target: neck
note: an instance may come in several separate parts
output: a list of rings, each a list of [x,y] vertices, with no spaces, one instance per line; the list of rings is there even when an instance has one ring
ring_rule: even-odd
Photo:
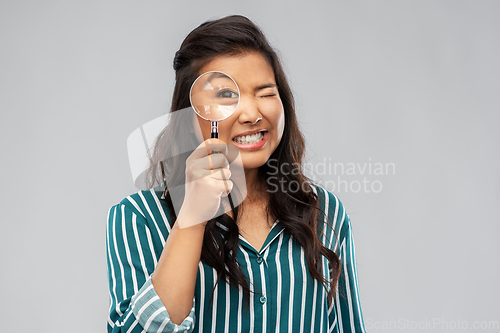
[[[258,177],[258,169],[245,169],[245,174],[247,190],[247,197],[244,201],[251,201],[251,202],[267,197],[265,189],[263,186],[262,181]]]

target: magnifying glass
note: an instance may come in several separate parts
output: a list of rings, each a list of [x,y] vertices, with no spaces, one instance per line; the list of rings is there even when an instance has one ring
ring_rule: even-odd
[[[190,90],[190,99],[191,105],[196,113],[202,118],[211,122],[211,138],[218,138],[218,122],[227,118],[234,113],[239,103],[240,97],[239,89],[235,81],[227,74],[217,71],[209,71],[199,76],[194,82]]]

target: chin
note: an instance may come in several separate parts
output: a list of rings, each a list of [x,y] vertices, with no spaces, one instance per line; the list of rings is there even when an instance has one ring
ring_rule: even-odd
[[[268,158],[264,157],[250,156],[245,156],[245,154],[242,154],[242,158],[243,168],[246,170],[252,169],[256,169],[262,166],[267,163]]]

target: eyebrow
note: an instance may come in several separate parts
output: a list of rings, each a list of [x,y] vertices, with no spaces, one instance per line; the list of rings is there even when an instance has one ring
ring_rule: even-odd
[[[255,88],[254,87],[254,91],[257,91],[262,90],[268,88],[272,88],[277,87],[277,85],[273,83],[267,83],[269,84],[264,84],[259,86]]]
[[[205,84],[209,83],[214,79],[218,78],[222,78],[231,79],[228,76],[220,72],[213,72],[215,73],[211,73]],[[277,86],[277,84],[273,83],[268,83],[256,87],[254,88],[254,92],[255,92],[268,88],[276,88]]]
[[[207,80],[207,82],[211,82],[213,79],[220,78],[225,78],[229,79],[231,78],[227,76],[220,72],[215,72],[210,74]]]
[[[210,83],[211,83],[212,80],[220,78],[226,79],[232,81],[233,81],[229,76],[221,72],[214,72],[209,75],[204,85],[204,88],[202,89],[206,89],[208,85],[209,86],[211,87]]]

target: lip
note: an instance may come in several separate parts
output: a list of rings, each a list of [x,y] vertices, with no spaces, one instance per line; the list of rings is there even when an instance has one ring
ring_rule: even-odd
[[[246,132],[237,136],[253,134],[264,131],[263,138],[261,141],[255,143],[241,144],[238,143],[233,140],[232,139],[232,144],[241,149],[250,150],[254,150],[259,149],[265,146],[267,142],[268,134],[269,133],[265,130],[256,130],[258,131]]]
[[[256,130],[250,131],[240,133],[236,135],[231,139],[233,139],[239,136],[247,135],[251,135],[256,133],[266,131],[267,133],[267,130],[265,129],[260,129]]]

